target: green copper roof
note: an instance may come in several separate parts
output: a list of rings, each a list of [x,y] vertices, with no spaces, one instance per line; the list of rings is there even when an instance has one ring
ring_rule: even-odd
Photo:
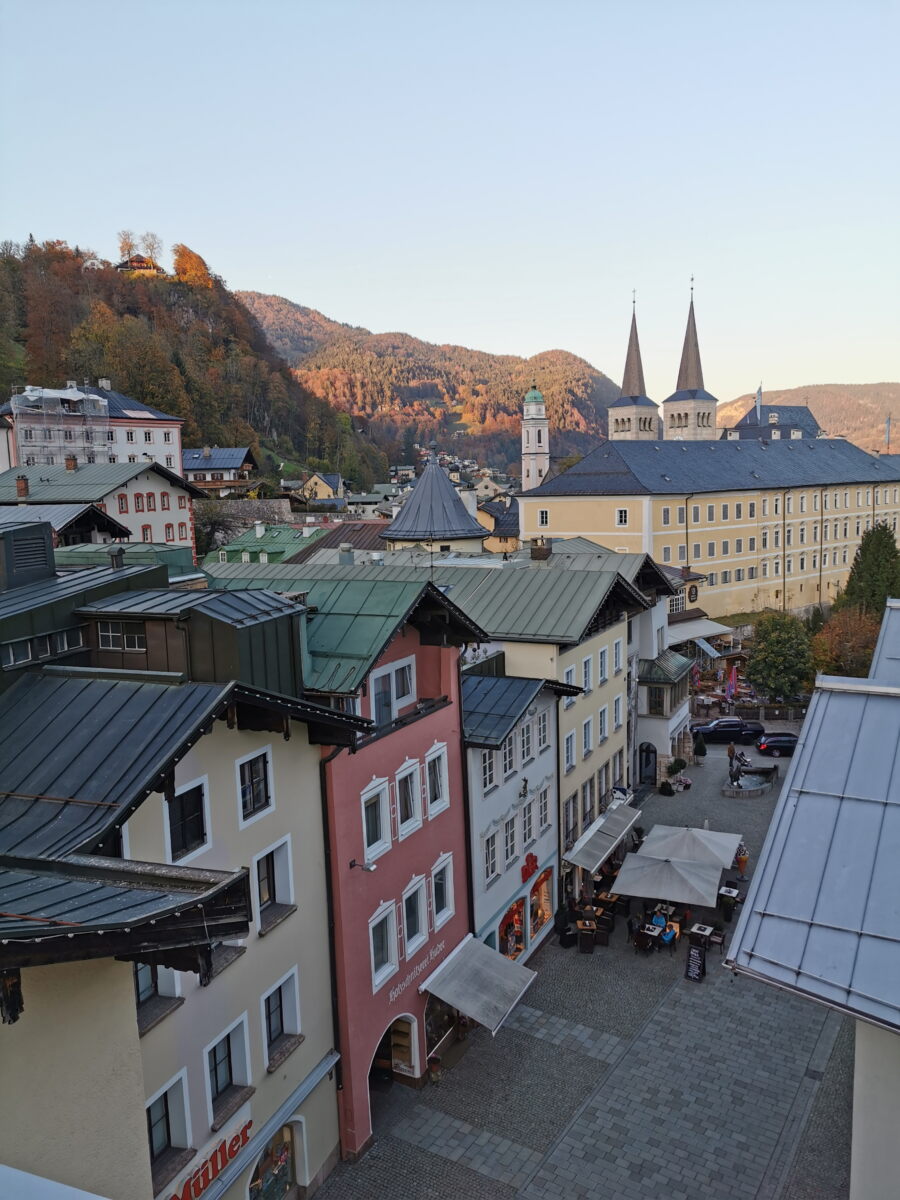
[[[544,397],[534,384],[525,395],[524,400],[525,404],[533,403],[538,404],[544,404]]]

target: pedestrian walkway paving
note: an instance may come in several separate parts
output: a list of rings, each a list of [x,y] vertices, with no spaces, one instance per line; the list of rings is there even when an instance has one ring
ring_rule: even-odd
[[[540,1161],[540,1155],[524,1146],[477,1128],[466,1122],[450,1117],[436,1109],[419,1104],[414,1106],[392,1130],[393,1136],[479,1172],[491,1179],[520,1188],[536,1169]]]
[[[603,1062],[613,1062],[620,1056],[625,1044],[621,1038],[589,1026],[558,1017],[520,1003],[507,1020],[506,1027],[525,1033],[533,1037],[586,1055]]]

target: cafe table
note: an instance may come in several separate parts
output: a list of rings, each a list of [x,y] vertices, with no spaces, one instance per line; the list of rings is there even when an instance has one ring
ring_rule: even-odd
[[[676,910],[674,905],[664,904],[661,903],[657,905],[654,911],[669,917],[673,916]]]
[[[641,927],[643,932],[654,939],[660,937],[664,927],[646,924]]]
[[[739,898],[740,894],[739,890],[727,887],[721,887],[718,894],[723,897],[731,898],[731,899],[736,900]]]
[[[695,938],[699,940],[708,948],[709,942],[709,938],[715,930],[712,926],[695,923],[689,931],[689,938],[692,942]]]

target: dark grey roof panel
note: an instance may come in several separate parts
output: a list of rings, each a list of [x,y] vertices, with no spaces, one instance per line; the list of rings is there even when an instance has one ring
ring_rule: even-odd
[[[508,505],[501,501],[488,501],[479,505],[479,509],[487,513],[494,518],[493,536],[508,537],[518,537],[520,529],[518,503],[515,499],[511,499]]]
[[[89,503],[64,503],[62,504],[33,504],[23,508],[17,505],[0,505],[0,525],[18,524],[23,521],[49,523],[55,531],[65,530],[72,522],[85,515],[93,516],[99,525],[107,529],[117,537],[129,538],[131,530],[109,514]]]
[[[624,394],[620,398],[609,405],[608,408],[619,408],[639,406],[650,407],[658,410],[658,405],[652,400],[645,395],[639,394]]]
[[[646,391],[636,321],[636,315],[633,311],[622,386],[623,397],[638,398],[646,398]]]
[[[462,677],[463,722],[465,742],[475,745],[489,747],[499,747],[543,688],[544,680],[513,677],[494,677],[465,672]]]
[[[704,386],[695,319],[693,295],[691,299],[684,343],[676,387],[676,393],[688,390],[698,390],[702,392]]]
[[[754,403],[735,425],[740,429],[750,427],[755,430],[791,426],[802,429],[808,436],[817,437],[821,431],[820,425],[808,407],[800,405],[771,405],[761,404],[760,409],[760,421],[757,422],[756,407]],[[770,424],[770,415],[774,415],[777,419],[774,425]]]
[[[822,486],[900,481],[900,471],[844,439],[802,439],[790,441],[701,441],[605,442],[564,473],[524,494],[529,497],[576,495],[680,494],[786,487]]]
[[[85,605],[78,611],[83,614],[126,615],[154,618],[179,615],[195,609],[236,626],[244,626],[287,614],[297,614],[303,611],[302,607],[280,595],[264,589],[244,592],[213,590],[192,592],[167,589],[155,589],[142,591],[124,592]]]
[[[146,574],[149,579],[159,578],[158,567],[142,564],[118,569],[107,567],[88,568],[58,575],[46,580],[0,592],[0,621],[13,616],[72,598],[77,604],[77,597],[82,594],[88,594],[96,587],[113,583],[121,583],[126,579]]]
[[[869,678],[895,684],[900,682],[900,599],[889,598],[882,620],[879,636],[870,666]]]
[[[236,470],[241,468],[248,458],[253,462],[253,457],[248,447],[210,447],[208,455],[203,449],[182,449],[182,468],[186,471],[220,470],[231,469]]]
[[[485,539],[487,532],[468,511],[445,471],[433,458],[427,464],[408,499],[382,536],[388,540],[433,541],[442,539],[473,538]]]

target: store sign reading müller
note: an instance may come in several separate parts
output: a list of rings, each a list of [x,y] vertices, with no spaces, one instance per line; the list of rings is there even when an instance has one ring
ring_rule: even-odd
[[[245,1123],[238,1133],[222,1140],[210,1156],[187,1178],[180,1193],[173,1193],[170,1200],[197,1200],[205,1190],[247,1143],[253,1122],[252,1120]]]

